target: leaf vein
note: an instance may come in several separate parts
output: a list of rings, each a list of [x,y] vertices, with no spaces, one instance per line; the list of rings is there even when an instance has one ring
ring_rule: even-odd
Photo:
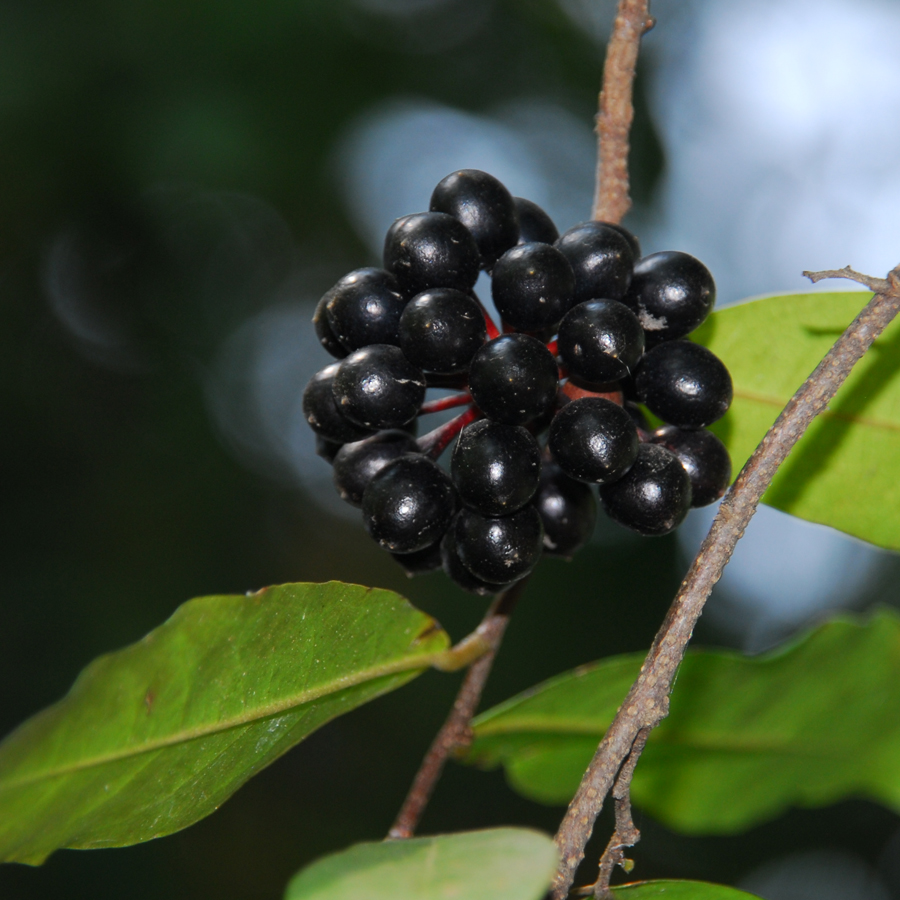
[[[0,782],[0,793],[28,786],[35,783],[64,776],[207,737],[261,721],[290,711],[329,695],[379,678],[410,671],[428,668],[434,654],[429,653],[400,660],[326,683],[315,689],[255,708],[251,715],[238,716],[189,729],[140,745],[113,752],[102,754],[52,769],[39,771],[23,777]]]

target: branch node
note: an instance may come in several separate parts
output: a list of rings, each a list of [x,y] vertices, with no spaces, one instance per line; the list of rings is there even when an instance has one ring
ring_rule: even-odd
[[[615,809],[615,830],[600,860],[598,879],[594,887],[595,900],[607,900],[610,896],[610,881],[612,873],[617,865],[621,866],[628,872],[634,868],[633,862],[625,857],[624,850],[633,846],[640,840],[640,832],[633,822],[630,793],[630,789],[635,767],[653,727],[645,726],[637,733],[627,757],[621,766],[618,776],[612,789]]]
[[[900,267],[894,269],[888,274],[887,279],[890,293],[896,295],[900,294]]]

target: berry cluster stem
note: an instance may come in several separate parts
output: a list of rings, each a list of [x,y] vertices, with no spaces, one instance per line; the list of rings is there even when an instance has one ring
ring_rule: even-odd
[[[492,340],[500,336],[500,332],[489,313],[482,303],[478,300],[485,322],[488,340]]]
[[[472,738],[470,723],[476,711],[512,612],[528,581],[526,577],[498,596],[492,604],[481,623],[473,634],[486,644],[486,650],[470,665],[447,719],[430,746],[416,775],[406,798],[388,834],[388,838],[400,839],[412,837],[440,777],[448,757],[453,753],[468,746]]]
[[[472,403],[472,399],[470,393],[461,393],[426,402],[422,404],[419,411],[419,415],[423,415],[443,411]]]
[[[649,15],[649,0],[620,0],[612,34],[607,49],[596,129],[598,137],[598,158],[594,201],[592,215],[595,220],[618,224],[631,207],[628,170],[629,134],[634,114],[632,99],[634,78],[641,36],[653,27],[654,21]]]
[[[846,277],[876,288],[877,292],[788,403],[744,467],[721,504],[718,513],[671,606],[637,678],[599,746],[568,809],[555,838],[561,860],[553,886],[552,900],[565,900],[604,801],[626,764],[632,770],[642,750],[643,739],[667,714],[672,683],[702,609],[777,470],[815,417],[826,408],[857,362],[900,311],[900,265],[883,280],[858,277],[851,269],[820,273],[804,273],[814,281],[824,277]],[[597,896],[605,896],[608,885],[608,881]]]
[[[481,417],[481,412],[473,405],[463,413],[446,423],[423,435],[418,441],[419,446],[423,453],[436,461],[444,451],[467,425]]]

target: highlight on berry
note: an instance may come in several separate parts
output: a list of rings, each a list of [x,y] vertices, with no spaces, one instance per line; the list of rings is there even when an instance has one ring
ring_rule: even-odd
[[[644,535],[666,535],[679,525],[691,507],[711,504],[723,495],[731,479],[731,462],[725,446],[706,427],[725,414],[732,400],[732,380],[722,361],[687,336],[707,318],[715,302],[715,283],[706,266],[688,254],[670,250],[641,257],[639,239],[619,225],[593,221],[578,224],[561,235],[547,213],[529,200],[513,197],[501,182],[485,172],[467,168],[450,174],[435,187],[428,210],[397,219],[386,233],[382,268],[360,268],[342,277],[319,301],[312,321],[323,348],[336,360],[313,376],[303,395],[304,413],[316,434],[319,456],[333,465],[335,485],[344,501],[361,508],[367,532],[412,575],[441,569],[459,586],[478,595],[496,594],[530,573],[542,555],[571,558],[592,536],[599,504],[615,522]],[[490,274],[492,299],[500,318],[495,323],[473,288],[481,270]],[[448,410],[459,410],[451,420],[418,436],[418,418]],[[651,431],[645,409],[666,425]],[[438,460],[454,446],[446,469]]]

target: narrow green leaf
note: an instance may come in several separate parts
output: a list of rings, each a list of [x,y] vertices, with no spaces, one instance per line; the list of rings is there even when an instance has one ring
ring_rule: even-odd
[[[883,547],[900,550],[900,371],[900,320],[893,322],[856,367],[827,410],[817,418],[777,474],[764,500],[767,504],[808,520],[828,525]],[[712,428],[728,445],[737,473],[787,402],[872,295],[861,291],[788,295],[762,298],[716,311],[692,337],[710,348],[726,363],[734,379],[735,399],[729,414]]]
[[[550,838],[538,832],[517,828],[499,828],[486,830],[396,841],[360,844],[317,861],[297,874],[288,885],[284,900],[449,900],[455,898],[470,900],[535,900],[542,897],[550,883],[557,865],[556,847]]]
[[[211,813],[248,779],[327,721],[409,681],[449,644],[447,636],[435,621],[392,592],[333,582],[274,587],[246,596],[219,596],[196,599],[181,606],[168,621],[134,645],[95,660],[81,674],[66,697],[24,724],[0,745],[0,860],[40,864],[54,849],[120,846],[170,834]]]
[[[612,890],[613,896],[619,900],[653,900],[658,897],[667,900],[753,900],[757,896],[730,887],[703,882],[668,880],[656,880],[625,885],[616,887]]]
[[[900,812],[900,617],[887,609],[865,621],[841,617],[829,621],[786,649],[751,658],[728,651],[690,650],[681,666],[671,700],[671,713],[652,734],[636,770],[632,792],[635,803],[675,830],[690,833],[734,833],[777,815],[790,806],[818,807],[848,796],[868,797]],[[524,795],[553,805],[569,802],[598,744],[642,665],[642,653],[609,659],[562,675],[479,716],[474,723],[475,738],[467,760],[488,767],[504,765],[511,784]]]

